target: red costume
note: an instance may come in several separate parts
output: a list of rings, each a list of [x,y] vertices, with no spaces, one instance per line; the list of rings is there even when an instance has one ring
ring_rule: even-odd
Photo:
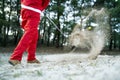
[[[37,29],[39,24],[40,18],[40,13],[27,9],[23,8],[21,10],[22,23],[21,27],[23,28],[25,32],[22,37],[14,51],[10,58],[10,60],[17,60],[21,61],[22,60],[22,56],[25,50],[26,51],[27,49],[28,55],[27,61],[35,60],[36,58],[35,54],[36,50],[36,48],[38,37],[38,29]],[[21,4],[25,5],[26,6],[31,7],[35,9],[37,9],[41,11],[42,11],[48,6],[49,2],[49,0],[21,0]]]

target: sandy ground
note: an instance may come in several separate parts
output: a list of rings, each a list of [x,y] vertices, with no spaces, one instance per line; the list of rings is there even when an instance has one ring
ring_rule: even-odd
[[[40,54],[38,51],[37,56],[37,57],[41,62],[41,64],[27,64],[26,61],[26,54],[24,54],[22,62],[22,64],[14,66],[10,66],[12,65],[8,64],[8,61],[10,54],[5,52],[4,53],[0,53],[0,80],[120,80],[120,55],[99,55],[99,57],[95,60],[87,60],[86,58],[86,54],[70,53],[63,53],[65,54],[57,53],[57,52],[53,54],[51,53],[48,54],[47,52],[45,55],[45,52]]]

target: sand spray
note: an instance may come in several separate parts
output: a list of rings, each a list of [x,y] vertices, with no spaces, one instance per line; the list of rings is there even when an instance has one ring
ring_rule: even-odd
[[[109,19],[109,15],[105,8],[101,8],[100,10],[94,9],[91,10],[91,11],[88,15],[82,22],[82,24],[77,24],[74,28],[69,38],[69,44],[72,46],[84,48],[88,48],[89,50],[89,54],[88,58],[92,59],[96,59],[97,57],[101,52],[101,51],[107,42],[109,38],[110,34],[109,36],[110,32]]]

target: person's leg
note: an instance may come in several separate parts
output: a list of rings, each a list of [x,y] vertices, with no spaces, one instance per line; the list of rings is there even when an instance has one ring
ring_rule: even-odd
[[[25,51],[28,44],[28,42],[29,38],[28,40],[29,35],[26,34],[28,34],[27,31],[25,31],[19,42],[13,52],[11,56],[10,55],[10,60],[16,60],[21,61],[24,50]],[[21,27],[24,29],[25,24],[26,26],[27,20],[28,19],[22,19],[22,23]],[[26,41],[27,39],[27,43]]]
[[[28,30],[29,31],[25,31],[24,35],[22,37],[17,46],[13,52],[13,53],[10,58],[12,60],[17,60],[21,61],[22,60],[22,56],[24,52],[27,48],[31,40],[31,38],[32,32]]]
[[[27,61],[35,60],[36,58],[36,53],[35,55],[37,45],[38,35],[38,31],[36,29],[33,34],[34,37],[33,38],[30,42],[30,43],[27,49],[28,55]]]
[[[20,41],[19,42],[19,43],[12,54],[10,58],[10,60],[14,60],[21,61],[22,59],[23,52],[28,48],[29,44],[33,39],[36,34],[37,28],[39,21],[39,14],[35,15],[36,14],[33,15],[32,13],[34,12],[32,12],[28,10],[24,10],[22,13],[22,19],[23,19],[22,23],[22,27],[25,31],[25,32]],[[36,17],[38,19],[35,21]],[[35,23],[34,22],[37,22],[37,24]]]
[[[39,63],[36,58],[36,50],[38,38],[38,28],[37,30],[39,22],[39,18],[37,19],[38,18],[33,18],[31,21],[32,24],[30,25],[34,25],[32,27],[34,28],[31,28],[32,35],[33,39],[32,37],[31,40],[27,49],[28,55],[27,62],[30,63]]]
[[[38,31],[35,31],[34,37],[32,41],[31,41],[27,50],[28,51],[28,55],[27,62],[30,63],[40,63],[36,58],[36,50],[38,37]]]
[[[18,44],[14,50],[11,56],[10,57],[9,63],[13,65],[14,66],[21,63],[22,57],[23,54],[26,49],[27,48],[30,41],[30,34],[29,36],[30,31],[25,31],[25,32],[22,37]],[[25,20],[21,23],[25,23],[24,24],[28,22]]]

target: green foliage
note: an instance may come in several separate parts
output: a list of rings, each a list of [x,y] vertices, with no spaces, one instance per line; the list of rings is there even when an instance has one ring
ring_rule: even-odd
[[[73,6],[77,6],[78,4],[78,0],[71,0],[71,5]]]
[[[91,8],[102,7],[106,7],[110,13],[110,23],[112,31],[116,31],[118,35],[120,32],[120,25],[117,24],[120,24],[120,0],[51,0],[51,1],[48,7],[45,11],[46,14],[45,15],[49,16],[58,27],[61,31],[62,30],[65,35],[69,36],[73,28],[76,24],[76,22],[80,21],[80,19],[84,16],[86,16],[89,12]],[[20,6],[19,1],[21,0],[0,0],[0,47],[2,42],[7,44],[11,39],[11,44],[15,42],[16,43],[18,42],[23,33],[24,32],[20,29],[19,18],[18,20],[20,13]],[[43,45],[56,45],[55,41],[56,42],[57,42],[61,45],[62,45],[64,41],[65,41],[67,37],[63,37],[60,33],[50,21],[44,17],[41,21],[39,31],[43,34],[43,38],[42,39],[44,43]],[[119,38],[116,38],[118,42],[119,40],[120,42]],[[7,33],[11,32],[11,35]],[[88,12],[83,12],[86,11]],[[5,40],[6,38],[6,42]],[[114,40],[113,42],[115,42]],[[117,43],[116,45],[118,45]],[[58,39],[60,40],[57,40]]]

